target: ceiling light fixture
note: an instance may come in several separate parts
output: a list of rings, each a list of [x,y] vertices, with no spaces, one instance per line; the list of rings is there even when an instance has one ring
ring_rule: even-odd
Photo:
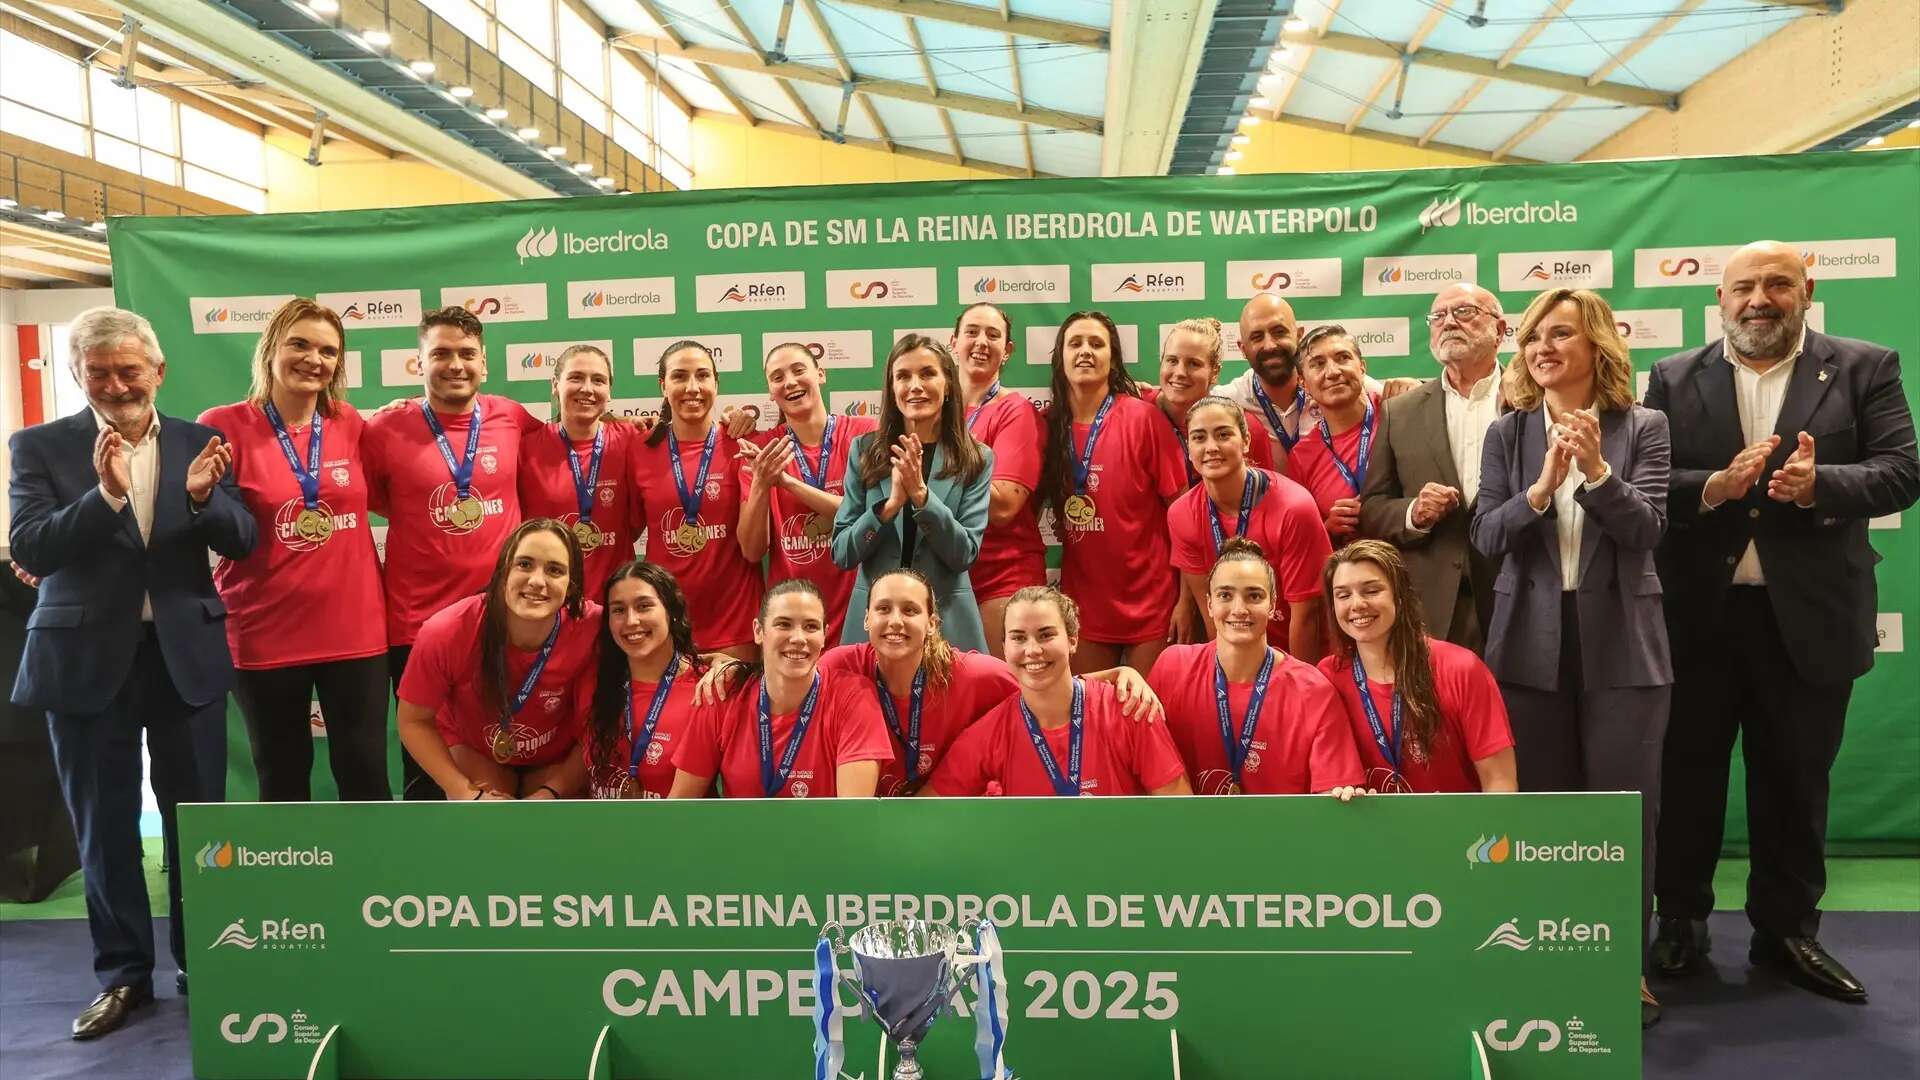
[[[573,167],[574,171],[583,175],[593,172],[595,166],[590,162],[583,162],[576,162]]]
[[[566,151],[565,146],[556,144],[545,147],[545,152],[550,155],[556,157],[564,156]]]
[[[614,182],[611,177],[605,176],[596,177],[593,183],[597,186],[604,189],[612,187]]]
[[[1217,175],[1225,176],[1235,175],[1236,171],[1231,165],[1221,165],[1216,169]]]
[[[374,50],[384,49],[391,45],[391,36],[385,30],[364,30],[360,36],[364,42]]]
[[[1231,142],[1235,146],[1246,146],[1251,142],[1251,138],[1248,134],[1241,133],[1233,136]]]
[[[1305,32],[1310,29],[1310,25],[1305,18],[1296,16],[1287,19],[1282,26],[1286,31],[1298,33]]]
[[[1242,151],[1237,149],[1229,151],[1224,157],[1224,160],[1230,163],[1238,161],[1243,159],[1244,155]]]
[[[1272,104],[1271,99],[1264,95],[1255,95],[1249,101],[1249,108],[1260,109],[1270,109]]]
[[[507,118],[509,114],[508,110],[502,107],[490,107],[484,110],[484,116],[490,120],[502,120]]]
[[[471,98],[474,94],[474,90],[470,86],[460,85],[451,87],[448,92],[454,97],[461,100],[466,100]]]
[[[308,6],[317,13],[323,16],[333,16],[339,12],[339,5],[337,0],[308,0]]]
[[[409,70],[417,75],[424,76],[433,74],[436,69],[435,62],[428,60],[416,60],[409,63]]]
[[[516,130],[515,134],[520,138],[524,140],[531,140],[537,137],[541,131],[536,127],[523,127]]]
[[[1871,147],[1877,147],[1885,144],[1886,140],[1884,136],[1874,136],[1867,141],[1866,146]]]
[[[1260,119],[1257,115],[1249,114],[1241,117],[1238,122],[1240,127],[1251,127],[1256,126],[1260,123]]]
[[[46,220],[53,221],[59,221],[67,218],[63,211],[56,210],[51,210],[44,213],[43,216]]]

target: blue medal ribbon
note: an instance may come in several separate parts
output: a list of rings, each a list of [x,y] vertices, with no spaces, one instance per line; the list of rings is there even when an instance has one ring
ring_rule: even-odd
[[[632,700],[630,679],[623,707],[623,729],[631,734],[631,749],[628,775],[637,780],[640,763],[647,748],[651,742],[680,666],[680,660],[677,653],[670,661],[654,691],[640,733],[632,736]]]
[[[837,416],[830,413],[826,420],[818,459],[819,464],[817,469],[810,468],[806,453],[796,434],[789,427],[788,436],[795,453],[797,467],[803,482],[823,492],[827,489],[827,474],[832,451]]]
[[[1298,430],[1291,437],[1287,432],[1281,416],[1256,373],[1253,382],[1253,393],[1271,426],[1275,437],[1280,441],[1284,450],[1290,453],[1299,440]],[[1305,419],[1306,399],[1304,388],[1297,388],[1294,407],[1300,419]]]
[[[524,678],[512,697],[510,714],[501,718],[499,731],[510,736],[511,732],[511,717],[517,715],[529,699],[550,658],[564,615],[556,614],[553,626]]]
[[[575,488],[580,522],[590,522],[603,455],[606,425],[602,424],[596,432],[591,452],[589,467],[584,477],[570,438],[562,425],[556,425],[555,431],[562,442],[570,468]]]
[[[1179,448],[1188,479],[1190,488],[1200,482],[1200,477],[1192,462],[1190,455],[1187,451],[1187,438],[1179,423],[1170,412],[1162,409],[1162,413],[1166,417],[1176,436],[1176,444]]]
[[[699,524],[699,512],[717,440],[718,425],[710,427],[705,439],[692,493],[687,488],[677,440],[670,429],[667,436],[670,464],[678,497],[683,508],[686,523]]]
[[[1319,435],[1330,457],[1343,478],[1356,496],[1360,494],[1370,458],[1370,447],[1376,421],[1375,407],[1369,397],[1362,423],[1354,466],[1350,468],[1340,457],[1335,449],[1329,423],[1323,415],[1318,424]]]
[[[875,678],[876,691],[888,728],[905,749],[905,772],[909,785],[918,781],[918,763],[926,670],[923,664],[916,672],[911,686],[908,724],[903,732],[893,697],[886,685],[883,677],[876,669]]]
[[[820,675],[816,672],[809,690],[798,711],[789,741],[777,764],[774,760],[771,704],[764,675],[758,699],[757,723],[762,785],[764,797],[775,797],[787,784],[799,749],[810,725],[817,702],[821,684]]]
[[[1246,473],[1234,537],[1246,536],[1252,511],[1264,494],[1265,480],[1259,471],[1249,468]],[[1218,511],[1210,496],[1206,501],[1214,555],[1219,556],[1227,539]]]
[[[264,401],[264,410],[285,457],[295,476],[302,494],[304,505],[307,509],[317,509],[319,504],[319,478],[323,457],[323,417],[316,409],[311,422],[311,432],[306,465],[302,465],[282,417],[272,400]]]
[[[1020,709],[1031,740],[1042,765],[1057,796],[1079,796],[1084,732],[1084,686],[1080,678],[1074,677],[1070,714],[1070,739],[1069,762],[1064,775],[1047,742],[1046,736],[1037,719],[1023,698],[1020,702]]]
[[[972,409],[967,416],[966,425],[969,432],[973,431],[976,420],[984,410],[1002,391],[1002,384],[997,378],[991,385],[977,406]]]
[[[1240,725],[1237,738],[1233,730],[1229,698],[1229,684],[1223,667],[1216,656],[1215,696],[1218,725],[1229,768],[1235,784],[1241,785],[1244,768],[1274,666],[1274,651],[1267,648],[1264,659],[1253,684],[1245,717]]]
[[[1115,396],[1109,393],[1101,405],[1090,425],[1089,433],[1083,448],[1080,448],[1074,466],[1075,492],[1084,494],[1089,480],[1095,447],[1105,421],[1115,401]]]
[[[424,401],[419,405],[443,458],[450,470],[459,498],[464,499],[470,495],[475,459],[480,437],[484,411],[476,398],[472,413],[464,458],[456,461],[442,425],[430,407]]]
[[[1356,652],[1352,661],[1352,675],[1376,745],[1396,777],[1402,775],[1401,743],[1403,727],[1403,700],[1396,686],[1393,695],[1391,709],[1391,734],[1384,728],[1378,709],[1370,695],[1364,666]]]

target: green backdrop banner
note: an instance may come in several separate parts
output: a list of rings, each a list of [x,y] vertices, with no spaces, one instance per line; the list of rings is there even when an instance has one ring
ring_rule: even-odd
[[[1421,319],[1435,291],[1464,279],[1494,287],[1512,313],[1543,287],[1593,286],[1613,302],[1639,368],[1719,334],[1713,287],[1732,247],[1764,236],[1798,243],[1818,284],[1811,320],[1816,329],[1883,342],[1912,359],[1920,349],[1920,313],[1913,276],[1897,272],[1920,238],[1920,151],[1312,175],[908,184],[712,191],[308,215],[113,219],[110,236],[119,301],[152,319],[172,360],[162,407],[184,416],[243,396],[254,337],[280,299],[315,294],[345,316],[357,404],[420,392],[413,328],[422,308],[465,303],[488,322],[489,391],[542,403],[553,358],[569,342],[598,341],[617,358],[616,409],[633,415],[657,409],[656,360],[667,341],[695,336],[719,351],[724,396],[772,415],[757,362],[770,344],[804,341],[828,368],[831,405],[842,412],[872,409],[886,350],[907,329],[946,334],[961,304],[984,298],[1006,306],[1018,346],[1005,380],[1044,399],[1053,330],[1068,311],[1095,306],[1113,314],[1135,374],[1152,380],[1163,328],[1187,315],[1215,314],[1232,325],[1245,298],[1263,287],[1289,296],[1304,322],[1341,320],[1356,332],[1376,375],[1433,374]],[[1831,834],[1837,841],[1920,841],[1920,728],[1909,722],[1920,691],[1920,665],[1904,648],[1904,618],[1920,598],[1915,530],[1895,517],[1879,522],[1882,656],[1858,687],[1834,786]],[[1730,839],[1745,837],[1736,799]],[[1242,369],[1231,339],[1227,377]]]
[[[1637,795],[1565,795],[1203,799],[780,800],[470,805],[195,805],[181,809],[187,945],[194,958],[193,1061],[204,1080],[304,1076],[316,1043],[338,1024],[340,1075],[358,1077],[581,1077],[603,1025],[609,1027],[616,1077],[792,1077],[810,1075],[813,946],[823,923],[917,916],[951,923],[981,913],[998,923],[1008,974],[1007,1064],[1029,1077],[1173,1078],[1173,1031],[1187,1080],[1280,1076],[1464,1077],[1472,1033],[1481,1034],[1499,1080],[1599,1080],[1640,1076]],[[977,1077],[970,1017],[936,1021],[924,1055],[929,1077]],[[848,1021],[847,1075],[873,1075],[878,1028]]]

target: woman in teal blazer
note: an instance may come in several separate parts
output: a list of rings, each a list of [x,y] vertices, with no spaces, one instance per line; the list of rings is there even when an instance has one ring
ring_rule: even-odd
[[[850,448],[843,498],[834,521],[832,551],[837,566],[859,570],[849,602],[842,643],[866,642],[864,617],[871,580],[896,567],[910,566],[928,578],[936,597],[941,632],[956,648],[986,652],[984,632],[968,575],[987,527],[992,452],[972,438],[964,423],[964,393],[955,362],[945,344],[914,333],[898,340],[887,359],[879,430],[856,439]]]

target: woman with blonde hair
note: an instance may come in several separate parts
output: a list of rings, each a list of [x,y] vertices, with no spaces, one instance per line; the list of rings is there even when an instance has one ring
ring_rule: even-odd
[[[365,420],[346,400],[344,329],[336,312],[309,299],[293,298],[276,310],[257,343],[247,399],[203,412],[198,421],[222,432],[231,448],[234,479],[262,540],[245,559],[220,559],[213,580],[227,609],[226,630],[236,669],[235,694],[247,728],[262,801],[309,800],[314,744],[310,720],[311,702],[318,695],[328,737],[325,743],[339,796],[348,800],[390,799],[386,758],[387,674],[384,594],[368,516],[369,477],[361,451]]]
[[[1172,425],[1177,440],[1185,444],[1188,410],[1202,398],[1216,394],[1222,363],[1223,338],[1220,320],[1210,317],[1192,317],[1174,324],[1167,332],[1160,354],[1159,383],[1156,387],[1141,386],[1141,397],[1161,410]],[[1249,432],[1247,459],[1254,467],[1277,472],[1273,455],[1273,439],[1266,425],[1255,415],[1244,416]],[[1199,476],[1189,464],[1188,477],[1190,485],[1199,483]]]
[[[1561,288],[1538,295],[1521,318],[1516,338],[1520,360],[1508,366],[1506,393],[1513,407],[1488,430],[1471,532],[1472,545],[1488,557],[1502,558],[1485,656],[1508,704],[1520,782],[1529,791],[1639,791],[1643,797],[1643,931],[1650,915],[1661,763],[1673,674],[1654,550],[1667,526],[1670,438],[1666,414],[1634,404],[1631,360],[1607,302],[1590,290]],[[1659,1006],[1643,989],[1643,1022],[1657,1020]]]
[[[583,552],[586,596],[600,596],[613,571],[631,559],[639,529],[636,490],[630,476],[629,456],[644,436],[633,424],[606,422],[613,381],[612,360],[595,344],[575,344],[562,351],[554,363],[551,381],[553,422],[543,431],[523,434],[518,486],[522,514],[527,518],[551,517],[572,528]]]

